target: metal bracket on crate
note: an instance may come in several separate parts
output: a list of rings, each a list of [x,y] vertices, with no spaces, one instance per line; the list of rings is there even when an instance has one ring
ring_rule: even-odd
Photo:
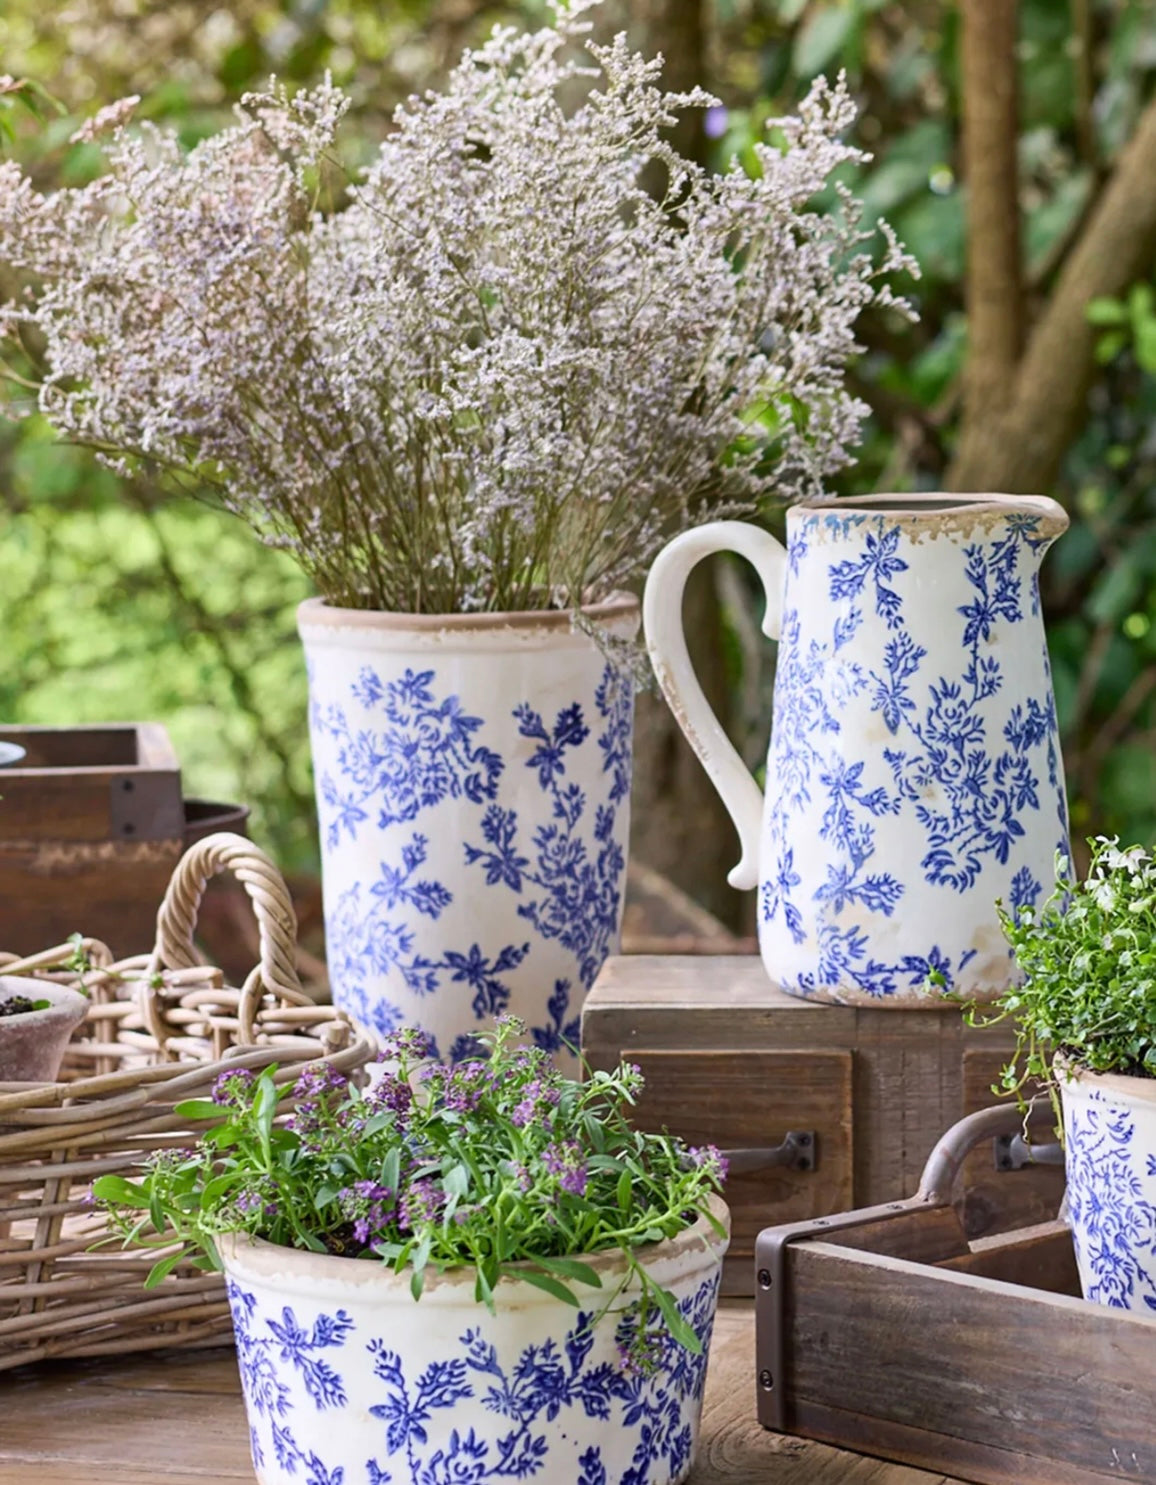
[[[774,1168],[783,1168],[798,1171],[812,1171],[818,1166],[818,1154],[815,1131],[788,1131],[778,1146],[725,1149],[721,1152],[728,1163],[728,1176],[742,1176],[755,1174]]]
[[[995,1168],[1000,1171],[1015,1171],[1029,1165],[1064,1166],[1064,1149],[1058,1142],[1040,1143],[1028,1143],[1021,1131],[1014,1134],[997,1136],[993,1141],[993,1152]]]

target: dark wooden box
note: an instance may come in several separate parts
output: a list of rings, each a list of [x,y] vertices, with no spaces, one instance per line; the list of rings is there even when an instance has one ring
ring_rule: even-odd
[[[609,959],[587,1000],[582,1018],[582,1050],[592,1068],[610,1068],[624,1058],[640,1065],[648,1082],[637,1112],[638,1123],[736,1152],[726,1194],[735,1225],[724,1277],[724,1293],[753,1295],[755,1235],[769,1224],[821,1216],[904,1197],[912,1190],[940,1133],[965,1114],[992,1103],[992,1088],[1014,1042],[1008,1026],[969,1027],[959,1008],[941,1005],[925,1010],[833,1007],[788,997],[770,983],[757,957],[626,956]],[[990,1142],[969,1156],[959,1213],[970,1237],[1041,1220],[1055,1213],[1064,1188],[1062,1170],[1025,1164],[1016,1169],[1000,1169],[1015,1162]]]
[[[104,939],[118,957],[151,948],[156,914],[166,884],[185,844],[186,820],[178,762],[163,726],[148,723],[71,728],[0,727],[0,740],[19,744],[28,751],[18,764],[0,768],[0,950],[24,955],[52,946],[75,931]]]
[[[815,1222],[769,1229],[758,1240],[757,1344],[750,1383],[763,1425],[985,1485],[1104,1485],[1110,1481],[1156,1482],[1156,1319],[1081,1300],[1070,1230],[1055,1220],[980,1239],[968,1239],[951,1194],[950,1178],[968,1144],[1015,1131],[1019,1112],[1004,1105],[949,1132],[916,1198]],[[1039,1137],[1053,1119],[1045,1108]]]

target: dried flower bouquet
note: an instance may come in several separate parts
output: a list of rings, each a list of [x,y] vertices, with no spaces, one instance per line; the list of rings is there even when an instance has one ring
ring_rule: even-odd
[[[865,410],[843,385],[856,317],[866,305],[897,304],[886,277],[912,265],[886,228],[882,262],[873,263],[855,199],[841,190],[836,213],[811,212],[806,205],[858,151],[839,141],[855,110],[844,86],[821,83],[757,152],[760,174],[712,174],[675,153],[663,134],[681,109],[709,106],[707,93],[665,93],[658,62],[594,40],[583,0],[531,35],[504,29],[462,60],[444,90],[405,103],[372,168],[328,211],[319,190],[349,99],[328,83],[290,96],[282,87],[244,98],[233,125],[186,153],[170,131],[129,124],[134,99],[113,106],[85,125],[86,139],[108,132],[109,173],[84,187],[40,194],[12,161],[0,163],[0,263],[20,276],[25,292],[0,312],[17,386],[11,409],[37,405],[61,436],[94,447],[118,467],[147,468],[224,502],[272,545],[291,550],[331,605],[423,614],[580,607],[637,580],[662,541],[709,510],[748,508],[769,494],[807,497],[848,460]],[[666,166],[667,194],[653,200],[639,182],[648,160]],[[586,99],[567,111],[577,83]]]

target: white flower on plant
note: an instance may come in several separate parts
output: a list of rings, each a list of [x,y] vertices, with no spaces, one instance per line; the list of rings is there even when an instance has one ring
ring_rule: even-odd
[[[1126,870],[1134,875],[1140,872],[1149,864],[1147,854],[1141,846],[1133,846],[1122,851],[1118,849],[1119,837],[1097,837],[1092,845],[1104,847],[1097,863],[1097,872]]]
[[[1117,896],[1115,886],[1111,880],[1104,878],[1099,878],[1088,883],[1088,889],[1096,904],[1101,910],[1111,913],[1115,908],[1117,903]]]
[[[348,99],[329,83],[291,95],[276,85],[242,99],[234,125],[185,153],[171,132],[125,129],[129,100],[99,114],[86,129],[110,127],[109,174],[82,188],[41,195],[12,163],[0,164],[0,263],[24,275],[27,288],[0,328],[31,328],[45,346],[37,405],[62,436],[95,447],[120,470],[145,465],[221,501],[301,562],[332,603],[416,612],[579,606],[636,580],[672,532],[707,516],[750,509],[767,496],[808,498],[849,461],[866,409],[844,386],[857,317],[867,305],[906,307],[885,280],[914,266],[885,226],[879,263],[867,252],[859,202],[839,184],[830,211],[808,209],[839,168],[864,157],[839,139],[855,115],[845,84],[816,83],[795,117],[772,122],[779,143],[756,146],[758,173],[711,174],[674,153],[663,134],[681,109],[716,106],[705,92],[664,93],[658,64],[631,52],[624,38],[596,45],[581,2],[527,35],[503,27],[459,64],[444,92],[408,101],[370,170],[328,215],[314,206]],[[660,200],[642,190],[640,168],[661,161],[672,184]],[[582,84],[586,100],[568,111],[560,100]]]

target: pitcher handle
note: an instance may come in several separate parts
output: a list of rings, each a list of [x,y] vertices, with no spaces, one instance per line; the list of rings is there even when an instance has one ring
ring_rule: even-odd
[[[686,737],[713,782],[738,832],[742,858],[728,876],[729,885],[743,891],[757,887],[763,799],[760,789],[713,712],[692,667],[682,623],[682,597],[690,573],[700,560],[717,552],[733,552],[747,559],[755,568],[763,584],[767,600],[762,632],[776,641],[780,633],[787,554],[781,543],[757,526],[739,521],[720,521],[694,529],[675,537],[659,554],[651,568],[644,591],[643,622],[647,646],[660,687]]]

